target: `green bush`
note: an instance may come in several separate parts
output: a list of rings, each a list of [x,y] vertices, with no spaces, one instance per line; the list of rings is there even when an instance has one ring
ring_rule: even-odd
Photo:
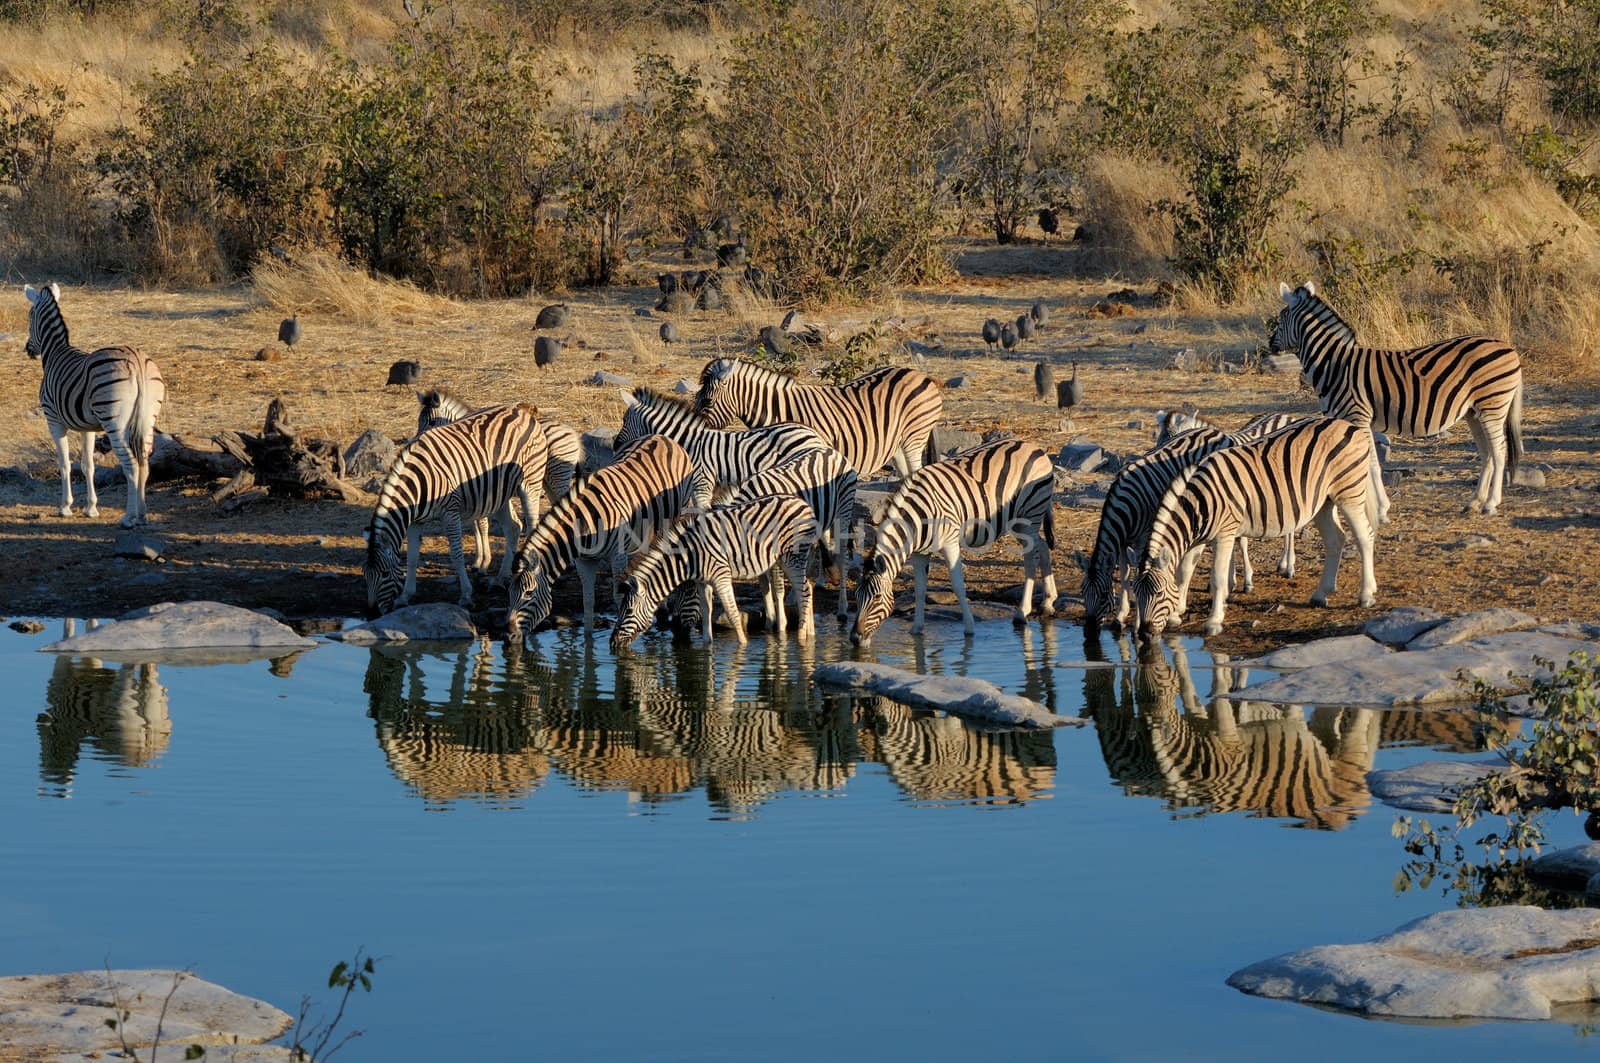
[[[69,99],[64,85],[27,83],[0,86],[0,272],[60,276],[86,276],[103,264],[105,233],[92,203],[92,190],[79,146],[64,133],[66,119],[79,105]]]

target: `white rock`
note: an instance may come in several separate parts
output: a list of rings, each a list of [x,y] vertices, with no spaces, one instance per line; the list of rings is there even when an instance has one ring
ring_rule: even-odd
[[[1539,620],[1525,613],[1502,606],[1459,616],[1446,621],[1415,637],[1406,644],[1407,651],[1426,650],[1505,632],[1531,629],[1538,626]]]
[[[1446,704],[1472,700],[1470,678],[1479,678],[1505,689],[1515,689],[1507,675],[1547,674],[1533,664],[1535,656],[1563,663],[1572,652],[1600,653],[1597,643],[1536,632],[1510,632],[1435,649],[1394,653],[1375,658],[1318,665],[1249,686],[1235,696],[1284,704],[1396,707]]]
[[[1394,808],[1437,814],[1453,813],[1457,794],[1461,789],[1494,772],[1505,770],[1504,761],[1441,761],[1424,762],[1397,769],[1368,772],[1367,778],[1368,789],[1374,798]]]
[[[178,649],[250,648],[296,649],[313,647],[316,643],[295,633],[291,628],[259,613],[223,603],[203,602],[163,603],[130,613],[116,622],[42,647],[43,651],[84,654],[101,652],[145,652]]]
[[[1278,670],[1295,670],[1335,662],[1366,659],[1383,656],[1392,652],[1388,647],[1363,634],[1324,638],[1301,644],[1285,646],[1249,663],[1250,666]]]
[[[467,611],[458,605],[447,603],[428,603],[403,607],[367,623],[331,634],[330,638],[356,644],[403,641],[446,641],[475,639],[478,633]]]
[[[1045,706],[1026,698],[1005,693],[991,683],[970,677],[925,675],[881,664],[862,662],[839,662],[818,666],[813,673],[813,680],[822,685],[871,692],[914,707],[941,710],[955,714],[1025,727],[1044,728],[1066,725],[1082,726],[1087,721],[1078,717],[1055,715]]]
[[[0,1026],[6,1047],[52,1049],[69,1059],[121,1049],[117,1032],[104,1025],[118,1002],[130,1013],[123,1031],[130,1045],[148,1046],[153,1040],[163,1005],[168,1009],[161,1025],[163,1046],[173,1046],[169,1055],[180,1059],[187,1044],[230,1045],[235,1041],[259,1044],[279,1036],[293,1024],[292,1016],[264,1002],[243,996],[187,973],[174,993],[172,984],[180,972],[165,970],[112,970],[95,970],[61,974],[28,975],[0,978]],[[234,1057],[243,1060],[288,1058],[284,1056]]]
[[[1373,639],[1391,645],[1403,646],[1419,635],[1439,625],[1449,618],[1444,614],[1428,607],[1404,606],[1392,610],[1383,616],[1370,619],[1363,624],[1362,633]]]
[[[1228,984],[1247,993],[1347,1009],[1374,1016],[1426,1019],[1548,1020],[1557,1005],[1586,1003],[1600,997],[1600,913],[1593,910],[1546,911],[1531,906],[1445,911],[1415,921],[1365,944],[1321,946],[1287,954],[1249,966],[1229,977]]]
[[[1575,889],[1582,888],[1596,875],[1600,873],[1600,841],[1593,841],[1584,845],[1545,853],[1531,861],[1528,866],[1528,871],[1531,876],[1559,888]]]

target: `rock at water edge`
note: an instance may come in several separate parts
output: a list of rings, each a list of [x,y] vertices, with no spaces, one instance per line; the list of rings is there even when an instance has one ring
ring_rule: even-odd
[[[458,605],[447,603],[427,603],[402,607],[372,621],[332,634],[330,638],[354,644],[369,644],[381,642],[470,640],[478,637],[478,632],[466,610]]]
[[[85,654],[100,652],[143,652],[184,649],[307,648],[317,645],[278,621],[254,611],[222,603],[205,602],[163,603],[130,613],[118,621],[42,647],[43,651]]]
[[[929,676],[881,664],[862,662],[839,662],[818,666],[813,673],[813,681],[826,686],[868,691],[914,707],[940,710],[960,715],[1027,727],[1046,728],[1064,725],[1083,725],[1086,721],[1078,717],[1056,716],[1045,706],[1026,698],[1007,694],[993,684],[974,678],[955,676]]]
[[[1406,643],[1407,651],[1428,650],[1506,632],[1525,630],[1538,626],[1539,620],[1525,613],[1502,606],[1459,616],[1433,627]]]
[[[1370,619],[1363,624],[1362,630],[1364,634],[1373,639],[1392,646],[1403,646],[1418,636],[1446,621],[1449,617],[1438,611],[1427,607],[1404,606],[1392,610],[1383,616]]]

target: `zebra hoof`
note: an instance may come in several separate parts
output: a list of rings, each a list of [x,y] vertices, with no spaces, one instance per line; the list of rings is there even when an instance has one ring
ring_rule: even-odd
[[[1208,621],[1204,626],[1203,631],[1205,636],[1209,637],[1219,635],[1222,630],[1222,624],[1218,621]]]
[[[1314,607],[1323,608],[1327,608],[1327,596],[1319,591],[1310,598],[1310,605]]]
[[[1363,608],[1370,608],[1374,606],[1376,602],[1375,594],[1362,594],[1359,599],[1359,605]]]
[[[58,516],[65,518],[72,516],[72,508],[69,504],[64,506],[58,507]]]

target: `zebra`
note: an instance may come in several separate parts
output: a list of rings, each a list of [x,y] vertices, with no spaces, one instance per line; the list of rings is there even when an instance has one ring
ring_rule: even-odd
[[[799,641],[809,642],[815,630],[807,572],[816,523],[811,508],[795,496],[770,496],[681,516],[650,548],[638,555],[629,571],[623,603],[610,640],[613,652],[623,651],[649,626],[659,606],[683,584],[693,583],[703,598],[713,590],[730,619],[739,644],[748,641],[733,590],[734,581],[770,580],[770,600],[778,604],[770,617],[781,637],[786,627],[781,580],[785,576],[795,586],[799,602]],[[703,633],[710,638],[710,608],[700,608]]]
[[[1487,336],[1464,336],[1405,350],[1388,350],[1357,346],[1353,331],[1308,283],[1294,289],[1281,282],[1278,289],[1284,302],[1269,342],[1271,352],[1294,350],[1324,412],[1371,430],[1423,437],[1440,434],[1465,418],[1482,461],[1476,494],[1464,511],[1494,515],[1502,498],[1502,481],[1513,478],[1524,452],[1521,431],[1523,387],[1520,357],[1515,347]],[[1378,499],[1379,522],[1387,522],[1390,503],[1382,482],[1375,443],[1369,441],[1370,472]]]
[[[612,462],[585,479],[575,490],[556,501],[515,553],[509,597],[508,624],[513,642],[533,630],[551,613],[553,583],[569,565],[577,569],[582,585],[585,627],[591,633],[595,626],[595,576],[601,559],[609,559],[613,573],[622,573],[624,556],[643,547],[690,506],[692,467],[683,447],[665,435],[651,435],[632,443]]]
[[[842,621],[848,617],[847,556],[856,505],[857,474],[838,453],[830,448],[803,453],[746,480],[730,500],[731,504],[747,501],[766,495],[794,494],[812,508],[826,553],[831,555],[831,569],[838,581],[839,595],[836,618]]]
[[[519,497],[528,522],[538,519],[539,486],[547,459],[548,443],[536,410],[526,404],[494,407],[422,433],[401,450],[383,481],[366,535],[368,549],[363,571],[367,582],[369,615],[375,617],[409,601],[414,592],[422,521],[442,517],[460,587],[460,604],[471,604],[472,587],[462,551],[462,530],[467,522],[498,513],[507,543],[499,578],[508,578],[521,526],[510,505],[513,496]],[[407,544],[403,563],[400,552],[402,541]]]
[[[1306,419],[1307,415],[1289,412],[1270,412],[1253,418],[1237,431],[1226,434],[1231,443],[1252,442]],[[1157,411],[1158,430],[1157,447],[1162,446],[1178,436],[1200,427],[1219,429],[1199,416],[1198,410],[1191,406],[1186,409],[1170,411]],[[1279,575],[1292,579],[1297,571],[1295,544],[1295,535],[1284,536],[1284,543],[1278,566]],[[1241,539],[1244,574],[1244,588],[1247,593],[1253,589],[1253,576],[1246,541]]]
[[[1370,432],[1364,427],[1334,417],[1309,420],[1255,442],[1220,449],[1180,473],[1166,492],[1155,515],[1135,584],[1141,631],[1152,636],[1177,621],[1185,609],[1189,581],[1201,550],[1209,542],[1213,547],[1212,609],[1204,628],[1206,636],[1220,633],[1227,595],[1234,540],[1240,535],[1274,537],[1293,532],[1314,520],[1324,540],[1326,557],[1322,579],[1310,602],[1323,606],[1333,591],[1345,536],[1333,514],[1341,512],[1355,537],[1361,560],[1360,604],[1365,608],[1375,602],[1376,584],[1373,569],[1373,542],[1378,511],[1369,476]]]
[[[1005,439],[971,448],[909,475],[891,498],[878,525],[876,542],[864,565],[852,642],[864,646],[893,608],[895,578],[908,556],[912,561],[916,592],[912,634],[923,629],[929,555],[940,554],[949,568],[952,586],[961,604],[964,632],[971,636],[976,628],[965,591],[961,562],[961,547],[983,549],[1007,533],[1017,538],[1024,546],[1024,584],[1016,618],[1024,621],[1031,611],[1036,570],[1043,578],[1042,616],[1053,616],[1057,593],[1050,550],[1055,546],[1053,513],[1054,467],[1040,447],[1017,439]]]
[[[542,486],[545,496],[551,499],[558,499],[568,494],[582,457],[582,439],[574,428],[557,422],[541,421],[548,445],[548,454]],[[477,412],[485,408],[470,408],[458,398],[440,389],[416,393],[419,404],[417,434]],[[474,523],[475,557],[473,568],[479,571],[488,571],[491,559],[490,537],[487,518],[482,518]]]
[[[69,431],[81,434],[85,516],[98,517],[97,496],[94,481],[94,435],[105,433],[127,481],[127,502],[120,526],[131,527],[148,523],[146,493],[155,424],[167,395],[164,380],[156,362],[137,348],[121,346],[86,352],[70,344],[68,328],[59,307],[60,287],[53,283],[41,288],[23,287],[30,307],[26,354],[41,361],[43,373],[38,399],[56,448],[61,484],[60,517],[71,516],[72,504]]]
[[[845,457],[858,474],[869,477],[891,461],[902,477],[921,467],[932,431],[942,413],[942,390],[939,384],[916,369],[889,367],[874,370],[844,385],[804,384],[775,371],[744,360],[725,358],[709,361],[702,371],[694,411],[713,427],[726,427],[737,418],[753,428],[791,421],[811,427]]]
[[[696,505],[705,508],[717,501],[718,489],[735,487],[753,476],[801,454],[831,449],[824,437],[801,424],[783,423],[741,431],[708,428],[694,413],[691,403],[642,387],[632,391],[620,391],[626,407],[622,424],[612,444],[619,448],[648,435],[661,433],[680,443],[687,452],[694,467],[694,492]]]

